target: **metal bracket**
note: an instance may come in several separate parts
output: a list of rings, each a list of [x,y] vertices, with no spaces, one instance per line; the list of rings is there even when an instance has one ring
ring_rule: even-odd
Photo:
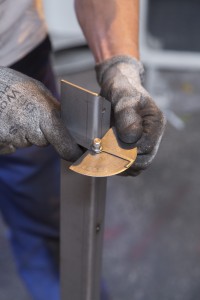
[[[64,80],[63,79],[61,89],[61,95],[62,117],[66,126],[78,144],[89,150],[71,166],[70,169],[80,174],[95,177],[106,177],[118,174],[129,168],[135,160],[137,155],[137,149],[130,145],[121,142],[117,136],[115,128],[108,129],[110,128],[110,117],[111,103],[97,94]]]

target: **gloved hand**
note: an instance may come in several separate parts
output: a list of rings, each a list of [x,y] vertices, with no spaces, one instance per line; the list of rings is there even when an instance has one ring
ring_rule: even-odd
[[[132,167],[127,170],[124,175],[128,175],[135,176],[139,174],[141,170],[145,169],[150,165],[156,154],[163,134],[166,122],[162,112],[161,112],[145,89],[141,86],[141,76],[143,73],[143,68],[141,63],[135,59],[129,56],[116,56],[96,66],[97,78],[101,88],[101,95],[111,102],[114,115],[114,126],[116,127],[119,138],[126,143],[133,143],[138,149],[138,155],[136,160]]]
[[[51,143],[62,158],[73,161],[77,159],[83,153],[71,137],[65,128],[61,120],[60,113],[60,105],[46,88],[43,84],[20,73],[5,67],[0,67],[0,154],[11,153],[15,151],[18,148],[26,147],[32,145],[45,146]]]

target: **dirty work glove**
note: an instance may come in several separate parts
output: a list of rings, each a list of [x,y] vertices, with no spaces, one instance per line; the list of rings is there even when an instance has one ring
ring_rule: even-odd
[[[26,147],[32,145],[45,146],[51,143],[61,157],[67,160],[75,160],[82,154],[81,150],[70,136],[63,124],[60,117],[60,105],[46,88],[43,84],[20,73],[4,67],[0,67],[0,154],[12,153],[18,148]]]
[[[158,108],[150,96],[141,84],[141,76],[143,73],[143,68],[141,63],[135,59],[129,56],[116,56],[96,66],[97,78],[101,88],[100,94],[108,100],[111,101],[114,117],[114,126],[116,127],[119,138],[125,143],[132,144],[138,148],[138,156],[135,162],[131,168],[127,170],[125,175],[130,175],[134,176],[139,174],[141,170],[145,169],[150,165],[156,154],[162,137],[165,125],[165,119],[162,113]]]

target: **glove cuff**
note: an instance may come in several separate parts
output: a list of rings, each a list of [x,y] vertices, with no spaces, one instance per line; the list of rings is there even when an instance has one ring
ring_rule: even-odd
[[[105,73],[111,68],[121,63],[126,63],[133,66],[136,71],[138,71],[138,72],[141,82],[143,81],[144,69],[143,65],[141,62],[134,58],[130,56],[126,55],[118,55],[120,56],[115,56],[109,59],[108,59],[101,63],[96,65],[95,67],[96,75],[97,80],[100,86],[101,86],[103,79]]]

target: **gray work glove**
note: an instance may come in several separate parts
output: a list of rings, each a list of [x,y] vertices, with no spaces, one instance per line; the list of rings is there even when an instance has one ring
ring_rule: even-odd
[[[97,79],[101,87],[101,95],[111,102],[114,115],[114,126],[116,127],[119,138],[125,143],[134,144],[138,149],[138,155],[136,160],[132,167],[126,171],[124,175],[130,175],[134,176],[139,174],[141,170],[145,169],[150,165],[156,154],[164,131],[166,121],[162,113],[156,105],[153,100],[141,84],[141,76],[143,73],[143,68],[141,63],[135,59],[129,56],[116,56],[96,66]]]
[[[46,88],[43,84],[20,73],[5,67],[0,67],[0,154],[12,153],[18,148],[26,147],[31,145],[44,146],[52,144],[60,156],[64,159],[74,161],[83,153],[71,137],[61,121],[60,112],[60,105]]]

